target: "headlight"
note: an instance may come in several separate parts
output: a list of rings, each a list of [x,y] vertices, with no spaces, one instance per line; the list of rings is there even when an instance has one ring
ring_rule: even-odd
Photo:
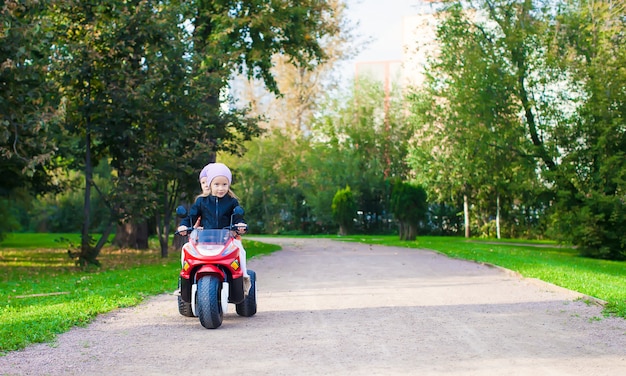
[[[225,256],[237,250],[238,249],[236,245],[235,244],[231,242],[224,250],[222,253],[223,256]]]
[[[198,244],[197,249],[200,254],[204,256],[214,256],[219,255],[223,248],[223,246],[221,245],[199,245]]]

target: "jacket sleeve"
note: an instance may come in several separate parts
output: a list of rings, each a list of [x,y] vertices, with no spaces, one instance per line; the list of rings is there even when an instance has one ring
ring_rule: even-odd
[[[245,220],[243,215],[233,215],[233,224],[240,223],[245,223],[247,224]],[[233,213],[234,212],[234,208],[240,205],[237,199],[234,199],[232,209]]]
[[[182,226],[191,227],[197,220],[197,219],[200,215],[201,210],[200,209],[200,198],[198,198],[191,207],[189,211],[189,215],[185,217],[181,220],[181,224]]]

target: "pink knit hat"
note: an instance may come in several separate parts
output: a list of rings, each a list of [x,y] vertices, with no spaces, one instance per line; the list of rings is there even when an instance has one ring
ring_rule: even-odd
[[[227,178],[229,185],[233,184],[232,183],[232,174],[229,168],[225,165],[221,163],[210,163],[203,168],[199,175],[199,179],[200,181],[203,177],[207,177],[209,185],[215,177],[219,176],[223,176]]]

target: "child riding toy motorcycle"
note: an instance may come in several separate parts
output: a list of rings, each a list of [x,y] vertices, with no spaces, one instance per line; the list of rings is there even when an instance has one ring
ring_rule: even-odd
[[[257,310],[256,297],[256,273],[248,268],[249,279],[244,277],[241,255],[243,249],[240,233],[244,224],[233,225],[231,220],[231,226],[221,229],[207,229],[182,226],[176,232],[177,236],[189,233],[188,242],[183,245],[181,253],[181,269],[179,279],[179,287],[178,306],[180,314],[187,317],[198,316],[203,327],[210,329],[218,328],[222,324],[223,316],[228,310],[228,303],[236,304],[236,311],[240,316],[249,317],[253,316]],[[187,210],[181,206],[176,209],[178,217],[187,217]],[[238,205],[234,210],[233,215],[243,215],[243,209]]]

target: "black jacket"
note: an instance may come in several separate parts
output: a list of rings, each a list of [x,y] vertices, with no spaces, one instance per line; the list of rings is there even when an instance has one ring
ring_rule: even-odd
[[[238,200],[228,195],[221,198],[211,195],[203,197],[198,197],[195,202],[191,207],[188,216],[181,221],[181,225],[190,227],[196,223],[198,217],[201,217],[201,226],[205,229],[218,229],[227,228],[231,223],[231,216],[235,207],[240,205]],[[243,216],[239,215],[234,215],[232,224],[241,223],[245,223]]]

